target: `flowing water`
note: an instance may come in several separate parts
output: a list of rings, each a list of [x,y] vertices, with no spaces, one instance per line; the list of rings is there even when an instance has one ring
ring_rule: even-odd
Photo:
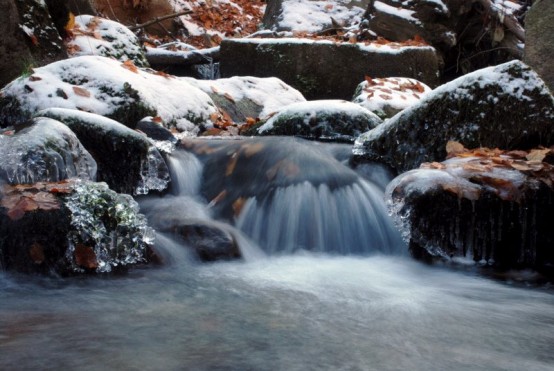
[[[423,265],[400,253],[402,245],[344,255],[342,249],[324,253],[315,245],[310,252],[298,249],[257,246],[264,228],[278,239],[280,235],[270,228],[286,228],[288,223],[271,223],[260,229],[242,220],[254,214],[264,218],[278,211],[266,212],[262,205],[275,209],[276,203],[293,202],[289,210],[293,219],[306,225],[307,221],[292,215],[307,208],[293,198],[295,190],[315,199],[333,204],[339,223],[351,217],[365,217],[369,214],[348,200],[352,197],[367,199],[365,206],[380,220],[368,229],[384,235],[375,241],[396,241],[396,237],[388,235],[386,217],[379,214],[378,187],[359,178],[345,188],[327,189],[322,183],[310,188],[303,180],[274,192],[271,198],[252,198],[245,203],[239,216],[229,225],[247,256],[247,260],[200,264],[190,251],[177,242],[168,234],[158,233],[157,244],[166,266],[137,269],[122,277],[42,278],[0,272],[0,370],[108,370],[502,370],[552,370],[554,363],[554,292],[548,287],[532,288],[490,280],[470,270],[451,270]],[[171,194],[163,198],[142,199],[141,204],[154,226],[197,218],[209,221],[217,213],[209,199],[199,194],[203,164],[190,154],[176,153],[172,155],[172,177],[178,181]],[[364,232],[355,223],[338,227],[344,238],[359,242],[372,236],[348,236]],[[316,244],[330,238],[324,230],[335,227],[321,218],[310,218],[309,227],[323,232],[323,238],[311,240]],[[343,213],[342,207],[360,209],[350,216]],[[279,243],[298,244],[289,235]]]

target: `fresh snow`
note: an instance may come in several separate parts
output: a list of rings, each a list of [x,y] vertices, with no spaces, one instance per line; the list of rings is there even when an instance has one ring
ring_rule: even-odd
[[[285,106],[293,103],[302,102],[306,100],[299,91],[286,84],[281,80],[274,77],[269,78],[249,77],[251,76],[242,77],[236,76],[236,77],[214,80],[202,80],[188,79],[189,83],[209,94],[213,93],[230,97],[235,101],[239,101],[243,99],[247,99],[262,107],[259,117],[263,118]]]
[[[15,80],[2,90],[3,96],[15,96],[21,104],[23,109],[28,111],[32,114],[45,108],[56,107],[81,110],[107,116],[115,111],[130,98],[118,96],[127,86],[137,91],[142,103],[154,109],[166,124],[173,122],[179,129],[197,131],[197,125],[212,126],[210,115],[216,111],[215,105],[207,94],[194,87],[184,79],[171,76],[164,76],[138,69],[134,72],[121,62],[109,58],[94,56],[83,56],[57,62],[35,69],[32,76]]]
[[[414,24],[420,25],[422,23],[413,15],[417,12],[407,9],[394,7],[379,1],[375,1],[374,5],[375,9],[380,12],[389,14],[393,16],[398,17],[405,19]]]

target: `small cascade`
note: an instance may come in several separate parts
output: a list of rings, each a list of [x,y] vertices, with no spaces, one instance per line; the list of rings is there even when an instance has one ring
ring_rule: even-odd
[[[388,254],[400,254],[406,249],[388,217],[383,199],[383,192],[370,183],[361,179],[351,185],[332,190],[325,184],[315,186],[308,182],[277,189],[272,196],[264,198],[248,198],[236,222],[237,227],[261,245],[269,254],[288,253],[301,249],[328,253],[351,254],[367,254],[377,252]]]
[[[173,152],[168,156],[168,160],[172,182],[170,190],[173,195],[184,196],[195,196],[199,194],[201,180],[202,176],[203,166],[196,156],[186,151],[178,151]]]

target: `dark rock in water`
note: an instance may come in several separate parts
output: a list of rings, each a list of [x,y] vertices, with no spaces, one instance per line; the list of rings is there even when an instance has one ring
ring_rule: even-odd
[[[17,131],[5,131],[0,136],[0,152],[3,156],[0,160],[0,178],[11,184],[30,184],[41,181],[58,181],[70,178],[75,178],[95,180],[97,166],[95,161],[79,141],[75,134],[60,122],[49,118],[35,118],[27,125],[20,125]]]
[[[453,258],[466,258],[502,269],[530,268],[554,274],[554,231],[551,224],[554,219],[554,166],[536,159],[536,155],[550,150],[538,150],[526,155],[523,151],[504,152],[479,149],[472,153],[464,153],[462,157],[451,159],[441,163],[426,163],[419,169],[407,172],[394,179],[387,188],[387,202],[392,213],[410,246],[412,254],[420,258],[441,257],[449,260]]]
[[[193,250],[201,261],[209,262],[211,261],[237,259],[241,257],[240,251],[236,242],[232,234],[216,226],[212,223],[198,220],[189,224],[177,226],[173,228],[172,232],[180,237],[185,243],[189,247]]]
[[[482,146],[510,149],[526,149],[542,145],[548,146],[554,143],[554,99],[538,75],[522,62],[515,61],[480,70],[457,79],[436,89],[415,105],[401,112],[383,124],[359,137],[354,148],[354,152],[358,160],[367,159],[382,161],[401,172],[418,167],[422,162],[443,161],[446,156],[446,143],[451,140],[458,141],[468,148],[474,148]]]
[[[244,233],[269,253],[291,252],[300,249],[345,254],[368,254],[377,252],[402,254],[404,247],[386,213],[382,191],[372,184],[363,180],[352,170],[336,159],[334,155],[342,157],[340,149],[334,153],[328,152],[323,144],[286,137],[263,137],[252,139],[210,141],[202,140],[182,140],[182,146],[196,154],[203,163],[202,196],[209,201],[209,207],[215,218],[231,221]]]
[[[327,99],[339,99],[350,100],[358,84],[363,80],[365,75],[373,77],[385,77],[394,76],[415,78],[431,86],[437,86],[438,82],[439,61],[434,48],[427,46],[418,47],[412,46],[401,46],[353,44],[348,43],[336,44],[330,41],[317,41],[305,39],[225,39],[221,45],[221,61],[220,68],[222,77],[238,76],[277,77],[301,92],[308,100]]]
[[[338,100],[323,100],[297,103],[286,106],[266,121],[262,121],[254,127],[241,133],[245,135],[277,135],[296,136],[309,139],[328,141],[353,143],[360,134],[381,124],[382,120],[376,115],[362,107],[350,102]]]
[[[138,204],[128,195],[117,194],[109,189],[105,183],[95,183],[74,181],[55,183],[38,183],[31,185],[8,186],[4,185],[0,193],[0,265],[3,269],[31,273],[49,273],[65,275],[84,273],[104,273],[125,269],[136,264],[147,262],[148,246],[152,243],[153,231],[147,226],[145,217],[138,213]]]
[[[38,116],[50,117],[64,123],[76,134],[83,146],[89,150],[98,165],[97,180],[106,182],[116,192],[132,194],[145,194],[152,190],[161,191],[166,189],[170,180],[169,171],[165,162],[156,148],[150,144],[149,140],[143,135],[113,120],[94,114],[74,110],[58,108],[51,108],[37,113]]]
[[[176,143],[177,139],[170,131],[157,122],[151,117],[146,117],[141,120],[137,123],[136,130],[144,133],[148,137],[154,140],[161,141],[168,141],[172,143]]]
[[[2,14],[2,21],[0,25],[0,33],[2,37],[2,43],[0,43],[0,88],[20,75],[32,73],[32,68],[47,64],[57,60],[67,58],[67,54],[63,46],[62,40],[54,25],[44,2],[37,0],[3,0],[0,4],[0,14]]]
[[[541,77],[549,88],[551,92],[554,92],[554,68],[552,68],[552,62],[554,59],[554,22],[551,21],[554,14],[554,2],[546,0],[538,0],[533,2],[533,5],[525,17],[525,26],[526,36],[524,61],[532,67]]]

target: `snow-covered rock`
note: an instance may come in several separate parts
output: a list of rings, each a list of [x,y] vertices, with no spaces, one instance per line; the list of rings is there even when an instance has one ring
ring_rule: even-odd
[[[550,269],[554,263],[554,233],[551,222],[554,218],[554,191],[553,187],[554,171],[552,165],[536,160],[528,160],[516,150],[513,155],[496,150],[490,151],[477,150],[475,156],[454,158],[441,163],[425,163],[421,168],[403,173],[389,184],[386,194],[388,206],[410,248],[413,255],[420,258],[436,257],[448,260],[465,259],[506,269],[519,268]]]
[[[35,69],[32,75],[20,78],[7,85],[1,92],[0,101],[0,124],[7,126],[24,117],[30,116],[43,109],[55,107],[73,109],[94,113],[111,118],[133,129],[139,120],[146,116],[159,116],[168,127],[175,127],[182,131],[197,132],[213,125],[209,116],[216,111],[215,105],[207,94],[192,86],[185,80],[161,73],[139,69],[128,61],[123,63],[109,58],[96,56],[83,56],[57,62]]]
[[[222,77],[241,76],[277,77],[301,92],[307,100],[330,99],[340,99],[351,100],[354,91],[364,76],[379,77],[396,76],[414,78],[430,86],[438,86],[439,63],[435,49],[428,46],[409,46],[391,43],[387,44],[371,43],[337,43],[330,40],[321,40],[290,38],[269,39],[227,39],[222,41],[220,53],[220,72]]]
[[[366,76],[366,80],[359,84],[354,95],[353,102],[360,105],[365,108],[374,113],[382,119],[390,118],[399,112],[415,104],[431,90],[428,86],[414,79],[402,78],[397,77],[379,78],[373,79]]]
[[[446,143],[454,139],[470,149],[483,146],[507,149],[529,148],[541,145],[548,146],[554,144],[554,98],[536,73],[520,61],[513,61],[501,65],[476,71],[444,85],[427,94],[419,103],[403,111],[375,129],[361,135],[356,141],[354,153],[359,158],[381,161],[400,171],[409,170],[418,167],[422,162],[442,161],[446,156]]]
[[[75,18],[75,26],[73,30],[74,37],[66,43],[66,47],[71,56],[95,55],[114,58],[122,62],[129,60],[133,62],[137,67],[149,67],[145,54],[136,35],[126,27],[120,23],[103,18],[97,17],[90,15],[80,15]]]
[[[59,108],[51,108],[37,112],[38,117],[48,117],[60,121],[69,127],[77,136],[85,148],[92,154],[98,166],[97,175],[97,180],[105,182],[116,192],[132,194],[145,194],[151,191],[162,191],[167,188],[170,178],[169,171],[165,162],[159,152],[150,142],[147,137],[113,120],[94,114],[75,110]]]
[[[94,180],[96,176],[96,163],[71,130],[61,123],[55,120],[47,118],[35,118],[30,126],[24,127],[15,132],[9,131],[0,136],[0,151],[2,155],[0,161],[0,178],[11,184],[28,184],[43,181],[55,182],[71,178]]]
[[[278,78],[271,77],[267,78],[260,78],[248,76],[244,77],[236,76],[234,77],[215,80],[202,80],[186,79],[190,84],[197,87],[210,95],[214,102],[218,107],[229,115],[234,122],[241,123],[245,122],[247,117],[254,118],[263,118],[277,111],[281,108],[290,104],[305,101],[305,99],[299,91],[286,84]]]
[[[308,0],[268,0],[265,15],[264,13],[263,24],[265,28],[277,31],[310,32],[318,32],[336,25],[340,25],[345,27],[360,23],[363,14],[370,1],[366,0],[351,1],[347,0],[328,1]]]
[[[251,130],[252,134],[265,135],[284,135],[301,137],[309,139],[345,142],[353,142],[362,133],[382,123],[381,119],[373,113],[358,105],[350,102],[339,100],[322,100],[297,103],[285,106],[255,129]]]
[[[149,259],[149,246],[153,241],[154,232],[147,226],[145,217],[139,213],[138,204],[128,195],[118,194],[108,188],[105,183],[99,183],[76,181],[67,181],[55,183],[39,183],[16,186],[5,186],[0,189],[0,224],[2,236],[0,243],[0,265],[5,269],[26,272],[69,275],[84,273],[105,273],[117,270],[123,270],[139,263],[147,263]]]

